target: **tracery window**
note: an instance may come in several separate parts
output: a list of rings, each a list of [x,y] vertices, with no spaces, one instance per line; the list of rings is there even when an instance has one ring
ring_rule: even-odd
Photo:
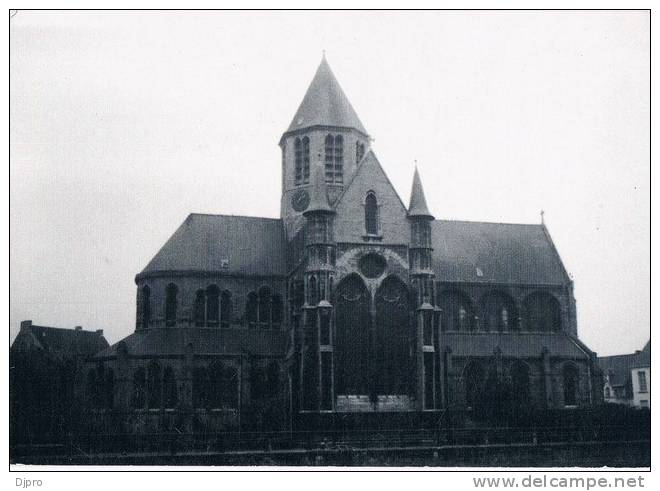
[[[166,294],[165,317],[165,323],[166,327],[171,327],[175,326],[176,322],[177,310],[177,299],[178,289],[176,285],[169,283],[166,288]]]

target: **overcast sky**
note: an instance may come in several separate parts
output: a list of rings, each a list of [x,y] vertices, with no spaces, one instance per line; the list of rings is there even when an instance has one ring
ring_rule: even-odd
[[[580,337],[601,356],[640,349],[650,336],[649,123],[649,15],[645,12],[370,12],[366,13],[108,12],[20,12],[11,20],[10,181],[10,329],[13,340],[22,319],[59,327],[102,328],[111,344],[134,331],[136,276],[190,212],[278,217],[281,161],[277,142],[293,116],[325,50],[330,65],[374,141],[373,148],[403,200],[408,202],[414,162],[418,163],[430,209],[437,218],[538,224],[541,208],[554,241],[575,283]]]

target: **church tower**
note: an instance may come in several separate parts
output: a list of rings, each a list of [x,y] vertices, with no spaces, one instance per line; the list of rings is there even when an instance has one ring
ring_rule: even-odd
[[[435,352],[438,341],[438,333],[434,332],[436,327],[434,321],[434,280],[435,276],[432,263],[432,244],[431,223],[434,219],[428,209],[419,173],[415,168],[408,215],[411,233],[409,250],[410,280],[412,288],[415,293],[414,303],[415,311],[416,340],[415,347],[416,371],[416,392],[419,409],[431,410],[436,408],[436,384],[438,359]]]
[[[303,226],[302,214],[310,207],[310,193],[312,185],[312,167],[316,161],[321,160],[330,204],[334,203],[357,169],[358,165],[368,150],[370,139],[368,134],[338,82],[324,56],[308,89],[288,129],[281,137],[280,144],[282,155],[282,179],[281,216],[284,221],[288,240],[292,238]]]

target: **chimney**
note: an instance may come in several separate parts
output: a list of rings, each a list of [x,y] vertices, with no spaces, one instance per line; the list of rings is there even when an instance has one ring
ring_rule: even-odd
[[[103,336],[103,329],[97,329],[96,332],[99,336]]]
[[[82,326],[75,326],[75,331],[82,331]]]
[[[20,322],[20,329],[21,331],[30,329],[32,325],[32,321],[30,320],[25,320]]]

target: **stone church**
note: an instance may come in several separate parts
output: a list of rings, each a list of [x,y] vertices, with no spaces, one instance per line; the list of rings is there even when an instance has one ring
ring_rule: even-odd
[[[137,307],[135,333],[96,354],[87,369],[86,399],[96,412],[119,411],[137,432],[182,425],[188,429],[236,427],[245,418],[274,418],[289,422],[306,413],[473,411],[493,396],[493,387],[508,387],[504,393],[517,405],[538,409],[576,408],[595,404],[601,391],[595,354],[578,339],[573,286],[544,224],[511,224],[443,220],[428,208],[421,176],[415,169],[408,206],[397,194],[371,146],[371,139],[324,57],[290,125],[280,138],[282,175],[281,218],[190,214],[137,277]]]

